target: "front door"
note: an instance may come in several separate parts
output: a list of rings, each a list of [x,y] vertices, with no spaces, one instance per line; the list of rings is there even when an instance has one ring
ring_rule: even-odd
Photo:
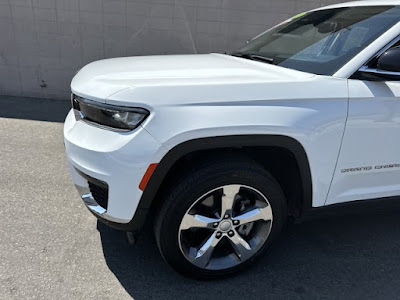
[[[400,195],[400,82],[393,81],[383,82],[356,80],[349,80],[349,114],[336,170],[326,204],[331,204],[364,199],[372,199]]]

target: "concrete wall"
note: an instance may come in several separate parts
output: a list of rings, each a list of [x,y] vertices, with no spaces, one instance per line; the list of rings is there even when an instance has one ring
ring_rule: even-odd
[[[69,84],[76,71],[89,62],[104,58],[122,56],[160,54],[222,52],[230,52],[241,46],[245,41],[268,28],[300,12],[340,1],[318,0],[0,0],[0,94],[62,99],[69,99]]]

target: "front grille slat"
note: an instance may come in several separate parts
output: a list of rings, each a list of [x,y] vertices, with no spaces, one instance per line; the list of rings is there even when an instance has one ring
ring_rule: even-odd
[[[92,195],[94,199],[98,204],[99,205],[106,210],[107,210],[108,204],[108,188],[99,186],[92,182],[88,182],[89,188]]]

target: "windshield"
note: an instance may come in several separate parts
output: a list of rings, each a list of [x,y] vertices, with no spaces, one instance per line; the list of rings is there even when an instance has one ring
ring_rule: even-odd
[[[346,7],[316,11],[299,15],[269,30],[255,38],[233,55],[270,63],[284,67],[321,75],[332,75],[348,62],[356,55],[386,31],[400,21],[400,6],[374,6],[372,7]],[[258,58],[262,56],[264,60]]]

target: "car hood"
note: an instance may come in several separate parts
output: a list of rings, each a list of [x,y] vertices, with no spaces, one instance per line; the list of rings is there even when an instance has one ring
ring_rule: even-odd
[[[215,88],[219,86],[225,88],[232,85],[240,85],[294,82],[305,80],[315,75],[276,66],[264,63],[221,54],[203,54],[201,55],[184,55],[150,56],[118,58],[102,60],[91,63],[80,70],[74,78],[71,84],[72,92],[82,97],[103,102],[110,98],[113,103],[112,96],[122,91],[126,94],[127,89],[130,95],[129,101],[143,101],[147,98],[153,98],[155,92],[160,102],[164,95],[160,95],[160,91],[165,91],[169,86],[170,90],[179,87],[181,91],[185,91],[187,98],[191,86]]]

